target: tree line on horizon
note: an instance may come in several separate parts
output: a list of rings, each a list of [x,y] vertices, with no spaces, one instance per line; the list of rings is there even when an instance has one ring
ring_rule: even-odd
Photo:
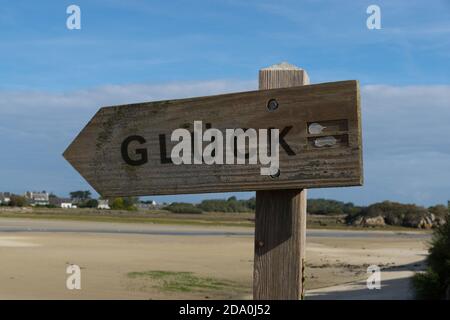
[[[349,224],[362,218],[366,219],[376,217],[382,217],[387,225],[395,225],[412,226],[417,225],[417,220],[425,218],[431,214],[436,217],[443,217],[449,214],[449,209],[447,206],[440,204],[426,208],[415,204],[405,204],[397,202],[389,201],[378,202],[367,206],[359,206],[355,205],[351,202],[344,202],[330,199],[319,198],[315,199],[308,199],[307,204],[307,210],[308,214],[317,215],[340,215],[345,216],[345,221]],[[174,213],[185,213],[200,214],[204,212],[244,213],[246,212],[250,213],[255,211],[256,205],[256,197],[244,200],[232,196],[227,199],[206,199],[198,203],[174,202],[161,208]],[[79,190],[70,193],[70,198],[81,208],[97,208],[98,204],[98,200],[93,198],[90,191]],[[137,210],[137,204],[144,201],[140,201],[139,197],[118,197],[109,199],[110,208],[114,210]],[[27,205],[27,201],[23,196],[12,195],[9,206],[21,207]],[[53,193],[49,197],[57,197]]]
[[[427,208],[413,204],[405,204],[389,201],[378,202],[367,206],[357,206],[350,202],[343,202],[336,200],[319,198],[317,199],[307,199],[307,210],[309,214],[322,215],[347,215],[355,217],[361,214],[370,216],[374,216],[388,212],[394,213],[391,219],[395,221],[395,211],[401,214],[416,213],[422,213],[429,212],[439,215],[448,213],[448,207],[441,204],[431,206]],[[256,207],[256,199],[253,197],[247,200],[239,200],[233,196],[227,199],[207,199],[197,204],[184,202],[174,202],[163,208],[173,212],[183,213],[182,207],[189,211],[192,209],[196,212],[190,212],[184,211],[184,213],[221,212],[253,212]]]
[[[343,202],[335,200],[325,199],[320,198],[318,199],[308,199],[307,206],[307,211],[309,215],[341,216],[337,219],[348,225],[372,227],[389,225],[394,226],[429,229],[438,227],[444,223],[446,218],[449,214],[449,208],[441,204],[436,205],[426,208],[422,206],[389,201],[378,202],[367,206],[357,206],[350,202]],[[181,214],[200,214],[206,212],[222,212],[227,213],[254,212],[256,207],[256,199],[253,197],[247,200],[239,200],[235,197],[231,197],[227,199],[204,200],[197,204],[181,202],[175,202],[163,208],[168,211]]]

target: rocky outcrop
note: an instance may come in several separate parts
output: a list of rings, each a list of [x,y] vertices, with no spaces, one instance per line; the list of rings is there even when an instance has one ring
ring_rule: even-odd
[[[444,225],[446,223],[446,219],[444,217],[440,216],[438,217],[436,217],[436,218],[433,224],[434,224],[435,227],[438,227]]]
[[[425,229],[429,229],[438,227],[444,224],[445,224],[445,218],[443,217],[438,217],[431,213],[430,213],[421,219],[420,220],[416,227],[418,228]]]
[[[354,225],[361,226],[373,227],[376,226],[385,226],[385,221],[384,217],[380,216],[370,217],[364,217],[360,216],[354,220],[352,224]]]
[[[383,226],[385,225],[385,221],[384,217],[380,216],[376,216],[376,217],[365,218],[363,222],[364,225],[369,226]]]
[[[445,217],[437,216],[431,213],[426,213],[425,215],[412,218],[398,218],[394,224],[392,218],[387,220],[383,215],[371,216],[371,217],[360,215],[354,218],[350,223],[355,226],[363,226],[372,227],[390,225],[397,225],[407,227],[423,229],[430,229],[438,227],[445,224]]]
[[[434,215],[432,214],[430,215],[428,215],[420,219],[418,223],[415,227],[417,228],[424,229],[429,229],[433,228],[433,223],[435,219]]]

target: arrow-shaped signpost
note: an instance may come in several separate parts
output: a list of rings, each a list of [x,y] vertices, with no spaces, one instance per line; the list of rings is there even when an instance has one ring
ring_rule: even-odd
[[[310,85],[305,71],[285,63],[260,71],[260,90],[204,97],[143,103],[101,108],[65,152],[64,156],[98,193],[105,197],[157,195],[215,192],[257,191],[255,249],[254,299],[300,299],[303,291],[302,283],[306,216],[306,188],[354,186],[362,184],[362,168],[359,87],[357,81],[347,81]]]

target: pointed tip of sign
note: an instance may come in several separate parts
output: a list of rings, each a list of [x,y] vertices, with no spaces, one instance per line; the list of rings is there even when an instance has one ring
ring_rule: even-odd
[[[76,141],[76,138],[75,140],[71,142],[69,146],[66,148],[62,154],[63,158],[70,163],[70,152],[72,147]]]
[[[303,69],[296,66],[285,61],[282,62],[262,69],[260,70],[303,70]]]

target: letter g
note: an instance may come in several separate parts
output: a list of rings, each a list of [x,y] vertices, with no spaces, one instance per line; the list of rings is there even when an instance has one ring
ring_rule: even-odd
[[[140,149],[136,149],[135,153],[140,156],[140,158],[136,160],[131,159],[129,154],[128,152],[128,148],[131,142],[136,141],[140,144],[142,144],[146,143],[146,140],[141,136],[133,135],[135,136],[130,136],[124,140],[121,146],[121,152],[123,160],[128,164],[133,166],[137,166],[142,165],[148,162],[148,156],[147,149],[142,148]]]

